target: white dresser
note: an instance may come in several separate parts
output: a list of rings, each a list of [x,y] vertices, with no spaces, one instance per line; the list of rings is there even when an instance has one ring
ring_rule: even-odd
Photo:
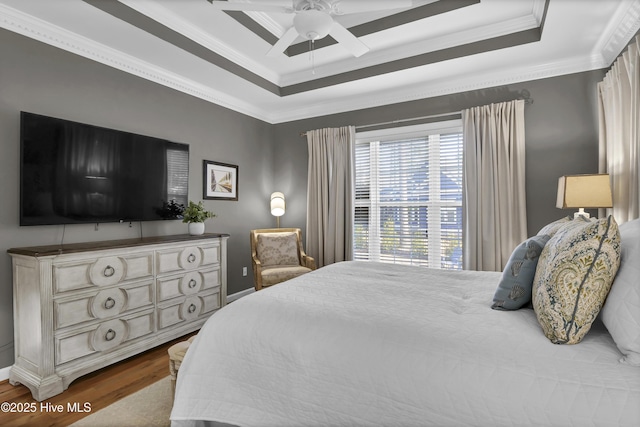
[[[199,329],[210,315],[226,304],[227,284],[227,235],[207,234],[200,236],[180,235],[50,246],[9,249],[13,267],[15,362],[10,371],[10,383],[27,385],[36,400],[41,401],[62,392],[78,377]]]

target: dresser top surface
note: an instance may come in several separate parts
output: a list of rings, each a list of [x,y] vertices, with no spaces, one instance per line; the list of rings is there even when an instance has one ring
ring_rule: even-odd
[[[10,254],[24,255],[38,257],[90,251],[99,250],[115,249],[128,247],[170,243],[194,241],[216,238],[228,238],[229,234],[210,233],[206,233],[202,235],[192,235],[186,234],[162,236],[154,236],[139,238],[90,242],[74,243],[58,245],[52,245],[12,248],[7,251]]]

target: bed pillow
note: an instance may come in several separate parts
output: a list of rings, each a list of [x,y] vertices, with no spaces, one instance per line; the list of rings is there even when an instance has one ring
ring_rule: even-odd
[[[640,218],[620,225],[621,243],[621,264],[602,311],[602,320],[612,336],[617,346],[624,356],[621,362],[640,367],[640,222]]]
[[[591,219],[584,216],[568,216],[552,222],[543,227],[536,235],[548,235],[552,237],[559,231],[562,229],[580,227],[592,221]]]
[[[579,227],[561,227],[545,246],[541,254],[534,280],[532,296],[534,310],[546,337],[556,344],[575,344],[580,342],[588,331],[603,305],[620,264],[620,233],[613,216],[589,222]]]
[[[294,232],[275,232],[273,233],[263,233],[257,235],[256,252],[263,266],[282,265],[299,265],[297,243],[297,234]]]
[[[509,259],[503,272],[502,278],[494,295],[492,308],[500,310],[515,310],[520,308],[531,301],[532,289],[533,281],[539,257],[545,245],[551,237],[547,235],[539,235],[527,239],[514,250]]]

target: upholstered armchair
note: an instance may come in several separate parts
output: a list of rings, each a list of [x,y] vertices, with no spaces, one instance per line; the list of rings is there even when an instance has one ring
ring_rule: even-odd
[[[276,228],[274,229],[258,229],[250,231],[250,238],[255,289],[258,290],[296,277],[316,269],[315,260],[304,252],[302,244],[302,234],[299,228]]]

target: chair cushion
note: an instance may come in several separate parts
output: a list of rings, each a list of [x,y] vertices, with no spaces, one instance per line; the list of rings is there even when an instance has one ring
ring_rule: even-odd
[[[561,227],[545,246],[540,256],[534,280],[532,298],[534,310],[545,335],[555,344],[575,344],[580,342],[589,330],[603,305],[620,264],[620,234],[613,216],[606,218],[587,222],[581,227]]]
[[[261,274],[262,276],[262,286],[268,286],[289,280],[306,273],[312,271],[311,269],[297,265],[285,265],[283,266],[273,266],[262,268]]]
[[[277,265],[299,265],[297,241],[297,234],[294,232],[277,232],[275,233],[265,233],[257,235],[256,252],[257,256],[263,267]]]

